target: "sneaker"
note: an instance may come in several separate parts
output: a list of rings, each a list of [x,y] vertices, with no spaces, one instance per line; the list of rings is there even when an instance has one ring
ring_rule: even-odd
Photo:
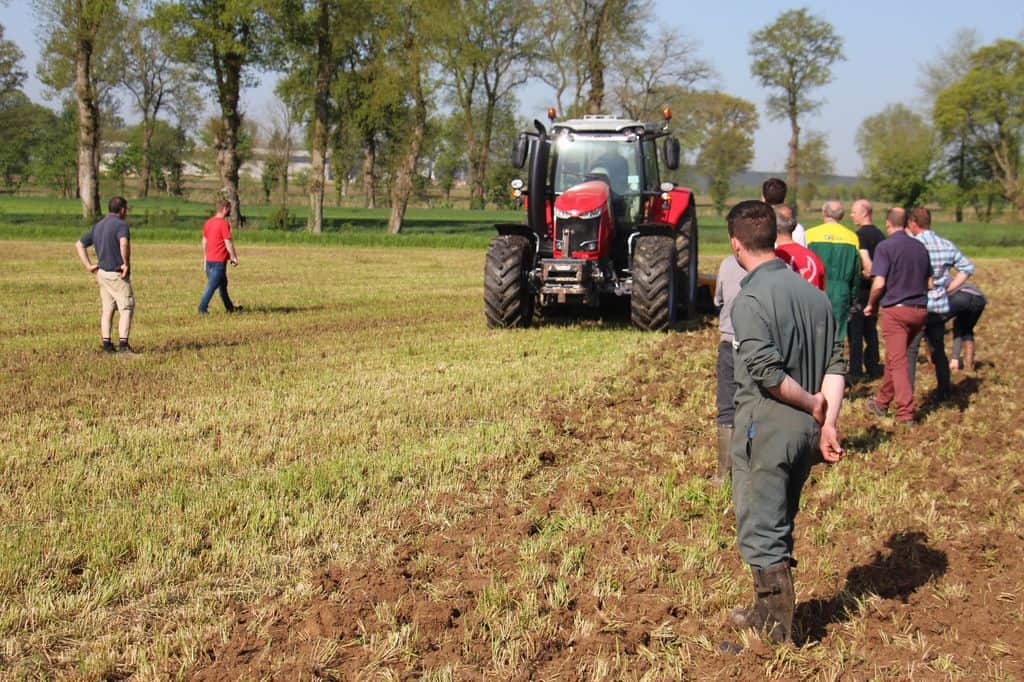
[[[106,343],[101,346],[102,352],[108,354],[115,354],[117,351],[115,347],[112,343]]]
[[[884,417],[887,415],[888,409],[879,405],[874,399],[869,399],[866,404],[866,411],[871,415],[877,417]]]
[[[236,305],[226,311],[229,313],[236,313],[244,311],[244,307],[240,305]]]
[[[136,356],[137,354],[131,347],[128,343],[118,345],[117,352],[119,356],[132,357]]]

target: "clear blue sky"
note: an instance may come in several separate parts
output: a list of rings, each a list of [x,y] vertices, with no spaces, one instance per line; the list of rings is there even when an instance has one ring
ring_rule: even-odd
[[[854,142],[856,130],[862,119],[899,100],[914,107],[919,94],[917,85],[921,65],[931,60],[959,28],[974,28],[984,44],[1001,37],[1019,38],[1024,30],[1024,4],[1019,0],[977,0],[973,2],[946,0],[861,0],[855,3],[814,1],[803,4],[778,4],[745,0],[704,3],[655,0],[651,27],[667,26],[699,44],[699,55],[712,63],[718,74],[716,85],[728,93],[754,101],[762,113],[761,126],[756,137],[754,170],[781,171],[785,165],[788,124],[768,121],[762,112],[766,93],[750,78],[748,48],[750,33],[772,22],[785,9],[806,6],[815,14],[831,22],[844,39],[847,60],[834,68],[834,82],[815,93],[826,102],[819,113],[804,120],[803,129],[827,132],[838,173],[855,175],[861,166]],[[29,95],[42,102],[44,93],[34,74],[40,51],[30,1],[13,0],[0,7],[0,21],[5,29],[5,37],[16,42],[25,53],[30,79],[26,87]],[[246,93],[244,100],[250,116],[262,118],[272,95],[273,77],[265,78],[259,87]],[[521,97],[524,116],[539,116],[551,103],[544,85],[526,87]]]

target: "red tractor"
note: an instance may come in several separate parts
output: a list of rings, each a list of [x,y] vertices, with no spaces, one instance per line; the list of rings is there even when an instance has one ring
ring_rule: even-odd
[[[667,128],[671,113],[667,109],[661,125],[605,116],[592,116],[556,122],[553,114],[550,134],[539,120],[534,122],[536,130],[519,135],[512,161],[521,169],[529,158],[528,184],[516,179],[512,184],[514,194],[526,196],[527,224],[500,224],[487,252],[484,287],[485,311],[488,327],[527,327],[545,310],[560,306],[597,306],[603,297],[629,297],[632,323],[643,330],[660,331],[673,328],[681,314],[693,319],[697,302],[697,223],[693,192],[660,180],[657,141],[664,137],[663,155],[666,168],[678,169],[680,145]]]

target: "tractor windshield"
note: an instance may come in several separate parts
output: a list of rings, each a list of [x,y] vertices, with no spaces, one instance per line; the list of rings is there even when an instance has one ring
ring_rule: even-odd
[[[639,194],[641,187],[638,142],[620,137],[588,137],[564,135],[558,138],[555,145],[553,187],[555,193],[560,194],[573,186],[595,177],[607,180],[613,194],[622,197]]]

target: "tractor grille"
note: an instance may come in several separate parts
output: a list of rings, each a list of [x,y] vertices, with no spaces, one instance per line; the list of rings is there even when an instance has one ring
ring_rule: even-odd
[[[584,220],[576,218],[556,220],[556,249],[562,252],[566,258],[575,252],[597,252],[600,218]]]

